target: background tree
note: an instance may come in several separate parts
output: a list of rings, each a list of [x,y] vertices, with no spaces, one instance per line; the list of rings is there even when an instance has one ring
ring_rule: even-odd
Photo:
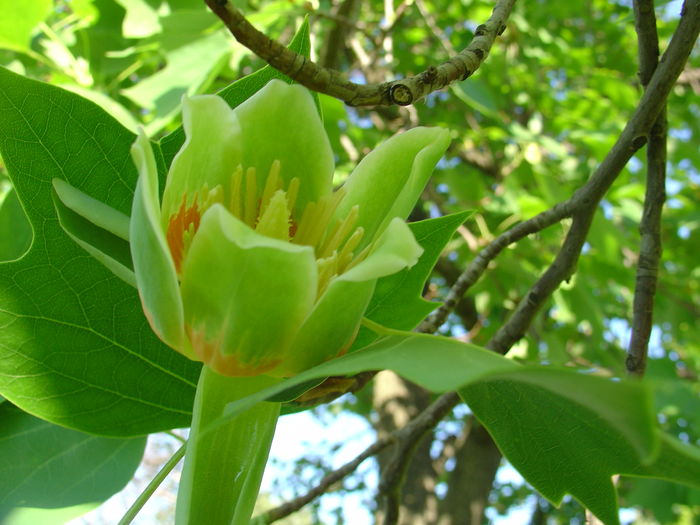
[[[422,124],[452,129],[452,143],[411,218],[415,220],[474,210],[442,255],[425,290],[425,297],[446,303],[420,327],[487,347],[521,361],[583,368],[606,377],[641,375],[654,386],[656,409],[663,429],[686,443],[700,445],[700,341],[697,336],[700,290],[696,248],[699,240],[700,141],[700,55],[696,46],[673,88],[666,107],[654,123],[644,149],[645,132],[625,138],[624,126],[646,116],[635,110],[679,21],[680,2],[533,2],[516,4],[496,32],[486,24],[493,45],[479,56],[481,29],[492,14],[494,2],[376,1],[355,0],[292,2],[263,1],[235,3],[255,26],[266,35],[286,44],[306,16],[311,26],[312,59],[360,84],[383,83],[426,73],[469,48],[473,74],[408,105],[348,106],[330,96],[320,96],[323,118],[337,156],[339,181],[376,144],[393,133]],[[142,123],[150,134],[165,134],[176,127],[181,94],[215,91],[265,64],[235,41],[202,2],[192,0],[42,1],[18,8],[1,3],[0,66],[69,89],[96,101],[131,129]],[[558,510],[525,485],[495,480],[498,469],[508,468],[487,431],[455,398],[444,398],[437,412],[435,396],[389,372],[382,372],[366,388],[343,398],[334,408],[354,412],[372,422],[381,446],[376,448],[381,482],[375,510],[380,519],[398,523],[477,524],[526,504],[533,523],[584,523],[584,509],[570,497]],[[622,507],[636,508],[636,519],[685,524],[700,516],[700,494],[696,489],[655,480],[622,477],[618,484]],[[9,184],[4,180],[5,195],[0,222],[2,256],[9,261],[25,251],[31,238]],[[390,446],[395,433],[427,410],[436,417],[415,429],[399,446]],[[620,136],[626,148],[640,149],[629,161],[613,146]],[[317,478],[331,470],[319,464]],[[697,15],[697,1],[685,6]],[[400,519],[392,518],[398,504]]]

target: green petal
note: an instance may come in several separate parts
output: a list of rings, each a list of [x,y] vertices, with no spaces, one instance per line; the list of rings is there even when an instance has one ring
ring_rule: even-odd
[[[181,286],[187,330],[195,351],[204,362],[222,375],[241,376],[263,373],[276,366],[287,357],[288,350],[299,328],[313,307],[317,285],[317,270],[312,248],[305,246],[299,246],[261,235],[233,216],[221,204],[214,204],[204,215],[184,262]]]
[[[237,117],[222,98],[212,95],[202,95],[189,98],[183,97],[183,126],[186,136],[185,142],[173,161],[169,171],[163,197],[162,216],[164,221],[179,210],[184,195],[188,196],[188,203],[190,205],[192,196],[206,184],[211,189],[220,184],[224,187],[228,186],[231,175],[240,162],[240,128]]]
[[[357,334],[362,318],[374,291],[376,280],[362,281],[352,281],[336,279],[329,286],[301,328],[289,352],[294,357],[274,372],[278,375],[288,377],[308,369],[345,352],[352,344]]]
[[[108,205],[90,196],[74,187],[65,181],[54,177],[51,182],[58,197],[65,206],[85,219],[96,226],[109,232],[126,241],[129,241],[129,217]]]
[[[333,280],[301,328],[290,351],[290,355],[297,356],[294,360],[290,360],[285,368],[274,371],[280,375],[291,376],[345,352],[350,347],[356,336],[362,318],[373,294],[377,279],[397,272],[416,263],[423,251],[410,229],[403,220],[397,218],[392,220],[384,233],[377,241],[372,251],[367,258],[348,271]]]
[[[286,186],[292,178],[298,177],[301,182],[295,210],[301,210],[307,204],[330,192],[334,167],[333,155],[330,144],[312,97],[306,89],[299,85],[289,85],[279,80],[272,80],[265,87],[234,110],[241,124],[243,147],[243,167],[254,167],[257,171],[259,188],[264,187],[264,180],[274,159],[281,162],[280,175]]]
[[[449,144],[449,132],[445,129],[420,127],[392,137],[369,154],[360,162],[343,187],[347,192],[346,196],[340,204],[335,213],[336,220],[346,216],[354,204],[359,204],[360,213],[357,225],[365,229],[364,245],[368,244],[394,217],[406,218],[414,206],[434,168]]]
[[[183,310],[175,268],[160,222],[157,170],[154,156],[149,141],[141,129],[139,135],[131,150],[139,175],[134,197],[130,225],[130,243],[137,285],[145,313],[154,331],[165,343],[192,358],[184,335]]]
[[[349,281],[367,281],[393,274],[407,267],[413,266],[424,251],[418,243],[408,225],[402,220],[394,217],[378,240],[367,258],[340,276],[338,279]]]

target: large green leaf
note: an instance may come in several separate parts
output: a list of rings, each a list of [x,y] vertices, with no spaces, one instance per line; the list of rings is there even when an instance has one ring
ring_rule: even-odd
[[[452,237],[457,229],[472,212],[467,211],[436,218],[408,224],[424,251],[417,264],[410,268],[379,280],[366,314],[369,319],[382,325],[401,330],[412,330],[425,316],[441,304],[422,299],[423,288],[441,252]]]
[[[152,333],[142,313],[137,294],[79,248],[60,228],[52,200],[52,178],[62,179],[83,192],[128,215],[137,175],[128,150],[135,137],[96,105],[72,93],[22,77],[0,68],[0,152],[35,234],[32,246],[22,259],[0,265],[0,393],[26,411],[54,423],[85,431],[116,436],[134,435],[188,425],[199,366],[163,345]]]
[[[424,317],[441,304],[423,299],[423,288],[437,260],[445,246],[449,242],[457,228],[462,224],[471,212],[467,211],[430,219],[408,224],[412,232],[424,251],[414,266],[378,280],[373,296],[364,316],[381,325],[398,330],[412,330]],[[362,348],[376,339],[376,334],[363,326],[360,330],[351,350]]]
[[[36,418],[7,403],[1,403],[0,408],[0,523],[16,522],[23,511],[18,508],[32,508],[53,509],[98,503],[104,501],[123,488],[132,477],[142,458],[146,443],[146,437],[123,439],[98,437],[60,427]]]
[[[655,428],[651,396],[640,382],[616,382],[603,378],[544,367],[531,367],[499,374],[463,388],[460,394],[491,434],[506,458],[545,497],[558,505],[567,492],[575,497],[608,525],[618,523],[616,495],[611,476],[637,468],[654,459],[659,447]]]
[[[693,447],[683,447],[664,438],[659,446],[661,432],[656,427],[650,392],[641,382],[612,380],[564,369],[534,365],[522,366],[485,349],[446,338],[388,330],[386,335],[371,345],[341,358],[325,363],[259,393],[229,405],[224,418],[211,427],[220,424],[264,399],[280,399],[280,394],[321,377],[354,375],[364,371],[389,369],[433,392],[457,390],[492,435],[503,453],[528,481],[552,502],[559,503],[566,492],[572,494],[608,524],[618,523],[616,494],[611,480],[612,474],[633,472],[637,475],[658,476],[687,484],[700,468],[700,453]],[[684,461],[688,465],[684,473],[680,470]],[[674,465],[662,467],[672,461]]]
[[[643,465],[636,465],[632,468],[623,472],[624,474],[662,479],[690,485],[700,488],[700,448],[680,441],[666,434],[659,432],[661,445],[659,453],[653,462]]]

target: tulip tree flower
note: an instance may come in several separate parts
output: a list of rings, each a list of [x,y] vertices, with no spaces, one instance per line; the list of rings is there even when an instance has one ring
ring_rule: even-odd
[[[192,425],[176,505],[176,524],[248,525],[280,409],[280,403],[264,402],[221,424],[227,404],[344,353],[352,345],[378,279],[414,265],[423,251],[404,221],[449,142],[447,130],[417,128],[393,137],[365,157],[340,189],[332,190],[333,155],[313,98],[304,87],[273,81],[233,110],[218,96],[205,95],[184,99],[183,117],[186,140],[172,162],[160,202],[155,155],[142,131],[131,149],[139,174],[130,218],[58,179],[54,180],[56,212],[67,234],[124,281],[137,287],[147,320],[161,340],[187,357],[204,362],[194,401]],[[102,232],[99,242],[84,220]]]
[[[446,129],[417,128],[393,137],[364,158],[339,190],[332,191],[333,154],[311,94],[302,86],[273,81],[233,111],[219,96],[207,95],[184,99],[183,117],[186,140],[171,165],[160,204],[155,159],[148,140],[142,133],[131,150],[139,171],[130,225],[130,241],[136,280],[144,311],[154,331],[165,343],[191,359],[199,360],[221,375],[238,377],[262,375],[285,378],[345,352],[353,341],[378,279],[414,265],[422,251],[404,220],[421,194],[428,177],[449,143]]]

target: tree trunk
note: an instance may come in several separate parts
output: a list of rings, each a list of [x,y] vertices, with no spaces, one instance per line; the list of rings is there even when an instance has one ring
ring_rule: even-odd
[[[430,455],[430,449],[433,438],[432,432],[423,439],[410,459],[411,463],[408,469],[405,482],[402,488],[402,498],[398,525],[429,525],[437,522],[438,504],[435,494],[436,474]],[[420,387],[401,378],[390,371],[383,371],[375,377],[373,397],[373,403],[379,417],[376,426],[379,438],[385,436],[395,430],[404,426],[430,404],[430,394]],[[378,456],[380,475],[393,456],[393,448],[390,447],[384,454]],[[380,501],[377,516],[377,523],[383,522],[383,514]]]
[[[484,514],[488,504],[488,498],[497,471],[500,464],[501,454],[487,431],[475,420],[472,428],[467,430],[468,434],[462,445],[457,450],[455,456],[456,463],[454,468],[449,474],[447,482],[448,490],[445,498],[441,503],[441,514],[439,525],[480,525],[484,520]]]

